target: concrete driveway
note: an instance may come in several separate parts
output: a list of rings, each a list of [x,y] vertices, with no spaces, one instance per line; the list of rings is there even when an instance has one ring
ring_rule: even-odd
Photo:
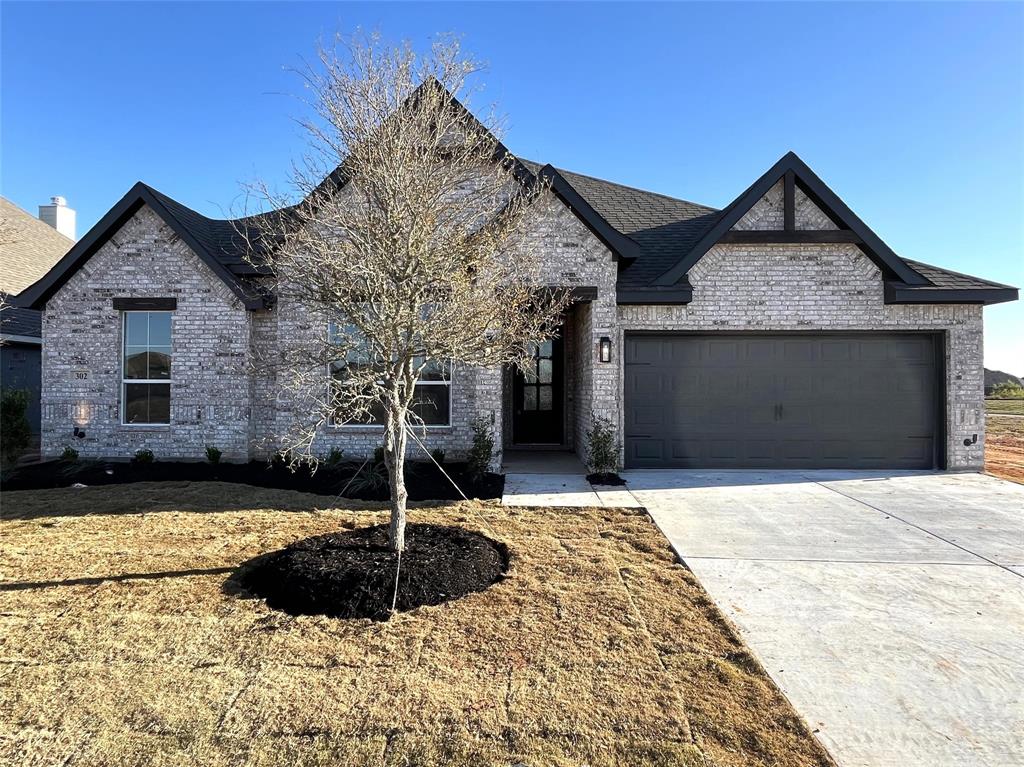
[[[634,471],[624,473],[632,490],[786,694],[842,766],[947,767],[954,765],[1017,767],[1024,764],[1024,486],[977,474],[833,472],[758,472]]]

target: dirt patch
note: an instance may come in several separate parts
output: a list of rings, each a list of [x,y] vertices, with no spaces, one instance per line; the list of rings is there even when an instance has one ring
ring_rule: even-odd
[[[335,465],[322,465],[314,471],[304,467],[292,470],[277,462],[220,463],[157,461],[152,463],[83,461],[52,461],[20,467],[3,476],[3,490],[51,489],[79,484],[89,486],[144,482],[214,481],[239,483],[261,487],[335,496],[365,500],[387,500],[390,492],[382,469],[373,470],[361,462],[348,462]],[[460,500],[460,489],[468,498],[499,499],[502,493],[505,478],[498,474],[488,474],[478,480],[468,476],[465,463],[444,464],[444,474],[434,463],[427,461],[409,461],[406,470],[407,489],[411,500]]]
[[[985,456],[985,471],[995,476],[1024,484],[1024,417],[989,415],[987,419],[987,426]]]
[[[509,574],[495,586],[460,599],[403,612],[384,622],[285,614],[257,600],[224,593],[224,578],[241,563],[299,540],[386,523],[381,504],[349,501],[337,509],[329,498],[235,483],[159,483],[2,493],[0,561],[0,764],[124,767],[155,764],[206,767],[300,764],[306,767],[506,767],[519,763],[539,767],[812,767],[831,764],[793,709],[765,675],[690,572],[681,566],[647,515],[636,509],[510,509],[493,502],[410,508],[410,523],[462,527],[506,544],[514,554]]]
[[[269,606],[292,615],[324,615],[337,618],[389,619],[393,602],[397,613],[428,605],[436,605],[484,590],[502,578],[508,569],[508,548],[478,533],[457,527],[422,524],[406,525],[406,547],[401,556],[388,548],[388,525],[378,525],[304,539],[244,564],[228,583],[229,592],[235,584],[252,594],[265,598]]]

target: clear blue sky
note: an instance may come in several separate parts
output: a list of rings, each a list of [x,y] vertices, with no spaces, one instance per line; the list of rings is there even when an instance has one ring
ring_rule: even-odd
[[[241,182],[258,177],[284,180],[289,162],[302,148],[292,117],[299,113],[297,77],[285,70],[313,51],[318,36],[362,26],[421,44],[437,32],[460,32],[466,48],[489,63],[486,94],[509,118],[509,149],[531,159],[712,205],[724,206],[789,149],[795,150],[901,255],[1024,287],[1024,4],[532,4],[20,3],[0,3],[2,85],[1,193],[31,211],[57,193],[78,210],[81,235],[139,179],[211,216],[221,215],[237,201]],[[986,364],[1024,376],[1024,308],[1018,303],[986,309]]]

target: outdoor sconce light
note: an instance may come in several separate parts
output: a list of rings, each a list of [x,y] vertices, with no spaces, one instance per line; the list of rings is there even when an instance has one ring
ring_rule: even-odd
[[[75,438],[84,439],[86,435],[85,430],[77,426],[73,430],[73,435]]]
[[[611,339],[606,336],[599,338],[599,360],[603,363],[607,363],[611,361]]]

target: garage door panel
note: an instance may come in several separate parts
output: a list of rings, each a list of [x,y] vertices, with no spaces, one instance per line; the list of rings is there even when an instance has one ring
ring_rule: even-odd
[[[782,341],[782,361],[791,364],[797,364],[811,362],[816,358],[815,351],[815,345],[811,340],[800,340]]]
[[[664,381],[666,372],[655,369],[640,368],[631,370],[627,374],[627,388],[635,392],[637,396],[642,397],[661,396],[664,390]]]
[[[854,344],[850,341],[843,339],[837,339],[833,341],[823,341],[820,346],[821,354],[821,359],[826,362],[849,362],[855,353]]]
[[[765,402],[764,403],[754,404],[747,409],[747,423],[755,427],[768,427],[774,424],[775,420],[775,409],[772,404]]]
[[[627,456],[631,456],[636,461],[649,461],[662,462],[668,457],[664,450],[664,443],[661,439],[651,438],[632,439],[628,438],[626,439]]]
[[[708,342],[706,349],[707,361],[713,365],[719,365],[735,363],[740,359],[740,352],[739,348],[742,344],[737,340],[714,340]]]
[[[777,444],[774,440],[766,439],[761,440],[755,439],[748,439],[745,443],[744,455],[747,460],[774,460],[776,455]]]
[[[769,339],[756,339],[746,342],[745,356],[747,360],[762,361],[774,360],[776,353],[776,341]]]
[[[902,339],[898,340],[894,339],[889,345],[889,359],[904,361],[911,360],[923,361],[927,360],[931,353],[931,348],[925,348],[925,344],[915,339]]]
[[[888,345],[886,341],[880,340],[862,340],[856,343],[855,348],[858,360],[864,363],[880,363],[888,360]]]
[[[637,427],[642,431],[644,427],[657,426],[664,420],[665,412],[663,407],[653,405],[651,406],[637,407],[632,410],[627,423],[632,426]]]
[[[659,408],[658,423],[668,418],[679,431],[686,430],[691,431],[697,428],[703,427],[705,422],[702,407],[698,405],[688,405],[672,407],[667,411],[663,408]]]
[[[935,462],[937,396],[934,339],[926,334],[833,334],[725,336],[626,336],[626,465],[635,467],[742,468],[931,468]],[[647,360],[644,375],[634,375],[632,360]]]

